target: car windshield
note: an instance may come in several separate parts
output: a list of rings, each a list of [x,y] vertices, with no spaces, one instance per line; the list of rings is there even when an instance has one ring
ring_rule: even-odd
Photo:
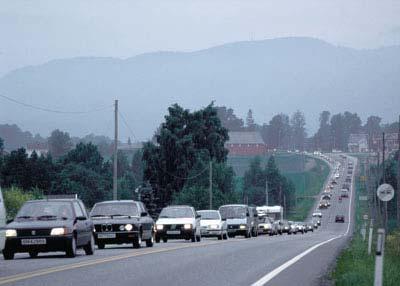
[[[167,207],[162,210],[159,217],[162,218],[190,218],[194,217],[194,214],[191,208],[187,207]]]
[[[245,218],[246,217],[247,209],[245,206],[221,206],[219,210],[223,219]]]
[[[260,217],[259,220],[260,223],[271,223],[271,219],[268,217]]]
[[[220,218],[220,216],[218,212],[216,211],[198,211],[198,214],[201,215],[201,220],[219,220]]]
[[[70,202],[48,201],[41,201],[39,202],[28,202],[23,205],[17,214],[16,218],[17,220],[22,219],[36,219],[40,220],[65,219],[69,219],[73,218],[72,206]]]
[[[124,203],[120,202],[122,203],[106,203],[96,204],[91,213],[92,218],[93,217],[100,216],[138,216],[138,209],[136,203]]]

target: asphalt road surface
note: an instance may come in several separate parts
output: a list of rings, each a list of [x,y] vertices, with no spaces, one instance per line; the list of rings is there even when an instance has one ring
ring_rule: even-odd
[[[330,208],[323,211],[322,226],[312,233],[292,235],[264,236],[248,239],[234,238],[227,241],[219,241],[215,239],[203,239],[199,244],[183,241],[172,241],[157,244],[152,248],[133,249],[128,246],[108,246],[103,250],[96,249],[95,255],[87,256],[80,250],[76,258],[65,258],[63,253],[39,254],[38,258],[32,259],[26,254],[17,254],[14,260],[8,261],[0,260],[0,285],[27,285],[31,286],[54,285],[216,285],[321,285],[321,278],[326,274],[338,254],[347,242],[352,232],[352,219],[349,224],[350,211],[353,207],[354,196],[352,189],[350,197],[339,204],[338,198],[341,186],[347,172],[344,167],[337,186],[334,190]],[[345,214],[345,223],[335,223],[335,214]]]

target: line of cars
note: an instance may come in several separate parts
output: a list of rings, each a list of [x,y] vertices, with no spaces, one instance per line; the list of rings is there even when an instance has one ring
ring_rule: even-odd
[[[14,219],[6,227],[5,235],[6,239],[3,254],[4,259],[8,260],[13,259],[16,253],[29,253],[30,257],[35,258],[42,252],[65,252],[67,257],[76,257],[77,249],[82,248],[87,255],[94,255],[96,244],[99,249],[104,249],[107,244],[131,244],[133,248],[140,248],[144,242],[147,247],[152,247],[154,243],[167,242],[171,239],[182,239],[194,242],[200,242],[202,237],[215,237],[221,240],[225,240],[229,237],[242,236],[248,238],[257,236],[262,233],[267,233],[271,235],[285,233],[290,234],[305,233],[313,230],[319,225],[312,223],[293,222],[284,220],[275,221],[267,217],[259,217],[255,207],[239,204],[221,206],[218,210],[202,210],[196,211],[193,207],[184,205],[170,206],[163,208],[156,222],[149,214],[142,202],[130,200],[108,201],[98,203],[94,205],[90,213],[88,213],[82,201],[75,197],[71,198],[50,198],[25,202]]]

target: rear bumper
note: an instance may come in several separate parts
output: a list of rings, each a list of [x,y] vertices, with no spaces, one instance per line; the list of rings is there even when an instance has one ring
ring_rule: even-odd
[[[59,236],[23,237],[15,237],[6,239],[5,248],[6,250],[14,253],[29,252],[33,251],[42,252],[65,251],[67,248],[72,238],[72,233],[71,235]],[[23,245],[22,242],[23,239],[45,239],[45,244],[31,245]]]

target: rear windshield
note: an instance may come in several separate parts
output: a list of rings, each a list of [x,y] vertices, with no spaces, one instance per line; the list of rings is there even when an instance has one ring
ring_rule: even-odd
[[[219,210],[222,218],[224,219],[245,218],[247,213],[247,207],[243,206],[221,206]]]
[[[194,216],[194,214],[191,208],[187,207],[167,207],[162,210],[159,217],[162,218],[193,218]]]
[[[53,220],[51,219],[69,219],[73,218],[72,206],[70,202],[50,201],[42,201],[38,202],[28,202],[23,205],[17,214],[16,218],[17,220],[24,219]]]
[[[201,215],[201,220],[219,220],[220,218],[220,216],[218,212],[216,211],[198,211],[198,214]]]
[[[137,205],[134,203],[103,203],[99,204],[96,204],[91,213],[91,216],[137,216],[139,215]]]

